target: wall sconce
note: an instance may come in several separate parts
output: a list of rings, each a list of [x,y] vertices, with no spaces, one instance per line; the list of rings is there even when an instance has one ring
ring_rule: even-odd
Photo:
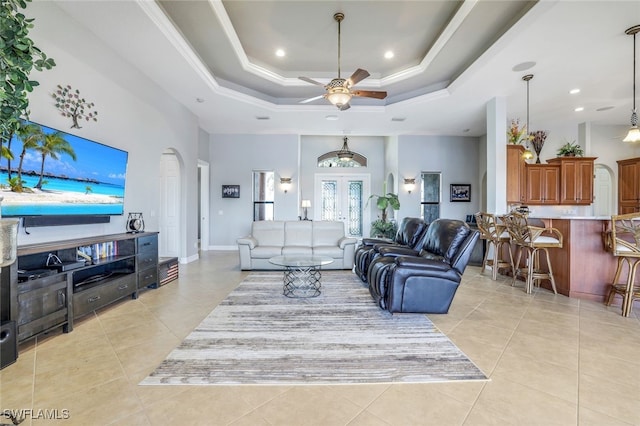
[[[292,178],[287,178],[282,177],[280,180],[281,187],[285,194],[286,194],[291,187],[292,182]]]
[[[413,191],[415,187],[415,183],[416,179],[414,178],[405,178],[404,180],[404,184],[405,188],[410,195],[412,191]]]
[[[301,202],[301,206],[304,210],[304,216],[303,220],[307,221],[308,219],[308,208],[311,207],[311,201],[309,200],[302,200]]]

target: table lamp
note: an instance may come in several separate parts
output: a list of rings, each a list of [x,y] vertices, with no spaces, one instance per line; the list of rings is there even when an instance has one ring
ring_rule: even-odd
[[[301,203],[301,207],[305,208],[304,209],[304,216],[303,220],[309,220],[307,214],[308,216],[308,208],[311,207],[311,203],[310,200],[302,200]]]

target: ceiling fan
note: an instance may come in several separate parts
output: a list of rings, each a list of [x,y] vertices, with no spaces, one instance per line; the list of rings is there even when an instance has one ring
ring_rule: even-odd
[[[338,22],[338,77],[333,79],[326,85],[307,77],[298,77],[302,80],[312,84],[324,86],[326,90],[325,94],[307,99],[299,103],[307,103],[321,98],[325,98],[330,102],[338,107],[338,109],[343,110],[350,108],[350,101],[352,97],[366,97],[380,99],[384,99],[387,95],[386,91],[352,90],[353,86],[366,78],[370,75],[367,71],[359,68],[347,79],[341,78],[340,58],[341,46],[341,36],[340,25],[345,15],[339,12],[334,14],[334,20]]]

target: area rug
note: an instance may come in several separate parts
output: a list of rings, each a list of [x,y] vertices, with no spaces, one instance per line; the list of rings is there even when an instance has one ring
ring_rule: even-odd
[[[253,272],[175,349],[167,357],[155,371],[140,383],[144,385],[286,384],[339,384],[411,382],[437,382],[457,380],[487,380],[486,376],[423,314],[389,314],[377,306],[360,280],[350,271],[322,271],[321,295],[313,298],[295,299],[282,296],[282,272]]]

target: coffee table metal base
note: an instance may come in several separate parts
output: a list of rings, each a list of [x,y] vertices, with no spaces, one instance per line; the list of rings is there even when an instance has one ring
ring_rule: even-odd
[[[287,266],[284,272],[283,285],[283,293],[286,297],[295,298],[303,298],[316,297],[321,294],[321,271],[315,267]]]

